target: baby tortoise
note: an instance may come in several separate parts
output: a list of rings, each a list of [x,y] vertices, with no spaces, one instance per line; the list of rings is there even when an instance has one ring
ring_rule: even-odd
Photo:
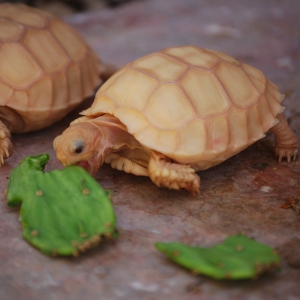
[[[284,156],[289,161],[297,156],[298,139],[289,127],[283,113],[284,107],[280,104],[283,98],[275,84],[266,79],[262,72],[223,53],[191,46],[169,48],[143,57],[128,64],[109,79],[98,91],[94,102],[90,108],[82,112],[84,116],[72,122],[70,127],[54,140],[54,146],[59,160],[65,165],[79,164],[94,175],[104,162],[110,163],[113,168],[137,175],[149,176],[155,184],[173,189],[185,189],[194,193],[200,193],[200,177],[194,172],[207,169],[224,161],[265,136],[265,132],[269,130],[274,133],[276,139],[275,152],[280,162]]]
[[[59,120],[78,105],[87,97],[92,95],[101,81],[100,77],[108,77],[110,70],[105,73],[105,65],[101,63],[95,53],[86,43],[76,30],[63,21],[44,11],[20,4],[1,3],[0,8],[0,167],[4,162],[4,158],[9,157],[12,153],[11,133],[20,133],[37,130],[48,126]]]

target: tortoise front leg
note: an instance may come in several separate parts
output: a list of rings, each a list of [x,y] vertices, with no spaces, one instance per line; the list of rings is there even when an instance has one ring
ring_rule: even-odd
[[[127,148],[119,150],[118,152],[113,152],[107,155],[104,162],[110,164],[112,168],[122,171],[139,176],[149,176],[148,169],[149,153],[144,150],[140,148],[135,148],[133,149]]]
[[[158,186],[163,186],[172,189],[178,190],[185,189],[193,193],[193,194],[198,193],[200,194],[200,177],[196,174],[194,169],[187,165],[183,165],[171,162],[167,157],[159,153],[153,151],[149,161],[148,171],[149,169],[149,175],[152,181]]]
[[[12,153],[12,148],[13,150],[12,144],[10,139],[11,139],[10,131],[8,129],[0,119],[0,166],[4,164],[4,158],[8,158]]]
[[[285,117],[283,113],[279,113],[276,118],[280,121],[274,126],[270,130],[275,136],[275,140],[276,142],[274,148],[276,157],[278,157],[279,161],[280,163],[283,157],[287,157],[288,162],[290,162],[292,157],[294,161],[295,160],[297,156],[298,152],[298,139],[289,126]]]

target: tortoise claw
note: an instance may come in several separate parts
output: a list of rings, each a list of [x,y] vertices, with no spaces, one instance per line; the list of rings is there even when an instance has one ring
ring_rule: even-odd
[[[287,161],[290,163],[292,160],[295,161],[298,155],[298,149],[294,147],[284,147],[276,145],[274,148],[275,154],[278,159],[279,162],[281,162],[283,158],[287,158]]]
[[[10,140],[10,133],[6,128],[0,128],[0,166],[4,164],[4,159],[9,157],[11,155],[12,151],[12,144]]]

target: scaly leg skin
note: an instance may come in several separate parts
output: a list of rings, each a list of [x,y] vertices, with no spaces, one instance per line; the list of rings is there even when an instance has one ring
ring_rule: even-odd
[[[105,159],[105,163],[107,163],[111,164],[111,167],[115,169],[139,176],[149,176],[148,171],[146,168],[139,164],[125,157],[121,156],[117,153],[110,153]]]
[[[8,158],[12,153],[12,144],[10,139],[11,137],[10,132],[6,126],[0,121],[0,168],[4,163],[4,158]]]
[[[298,139],[292,131],[289,126],[285,117],[282,112],[275,117],[280,121],[274,126],[270,130],[275,136],[275,140],[276,142],[274,148],[275,154],[279,161],[280,163],[282,160],[282,158],[286,157],[289,163],[291,159],[296,160],[296,158],[298,154]]]
[[[170,189],[177,189],[175,190],[185,189],[189,191],[194,195],[197,193],[200,194],[200,177],[196,174],[194,169],[187,165],[183,165],[171,162],[169,160],[167,157],[159,153],[153,151],[149,161],[148,171],[149,169],[149,175],[152,181],[158,186],[162,186],[166,187]]]

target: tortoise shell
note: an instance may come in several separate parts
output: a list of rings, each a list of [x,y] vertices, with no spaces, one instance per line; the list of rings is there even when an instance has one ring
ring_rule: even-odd
[[[46,12],[20,4],[2,3],[0,7],[0,119],[9,125],[12,132],[23,132],[40,129],[56,122],[81,103],[84,98],[93,94],[94,88],[100,83],[100,61],[76,30],[61,20]],[[5,118],[12,113],[18,116],[19,123],[14,120],[13,125]]]
[[[280,104],[283,98],[275,84],[269,81],[261,71],[220,52],[189,46],[168,48],[138,59],[128,64],[109,79],[98,91],[94,102],[91,107],[81,114],[91,117],[95,117],[107,113],[115,116],[126,126],[128,130],[144,147],[161,153],[181,164],[190,164],[197,170],[206,169],[219,163],[242,150],[264,136],[266,132],[278,122],[275,117],[284,109]]]

